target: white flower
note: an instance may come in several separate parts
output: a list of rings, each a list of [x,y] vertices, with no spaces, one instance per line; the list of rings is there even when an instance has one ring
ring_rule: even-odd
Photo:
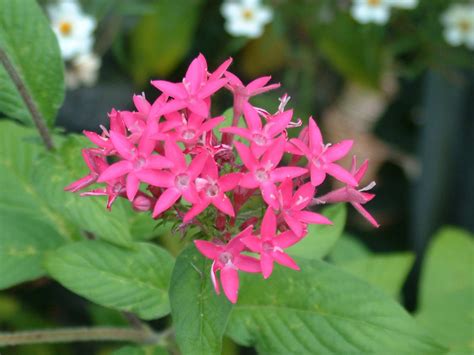
[[[353,17],[359,22],[365,24],[372,22],[378,24],[384,24],[388,21],[390,14],[390,7],[389,0],[353,0],[353,3],[351,11]]]
[[[48,11],[51,21],[52,28],[57,36],[63,59],[69,60],[78,55],[91,52],[93,41],[93,32],[96,26],[96,22],[94,18],[83,13],[78,3],[74,0],[63,0],[54,5],[48,6]]]
[[[98,73],[101,65],[101,60],[98,56],[93,53],[86,53],[78,56],[74,58],[68,67],[66,71],[65,79],[67,87],[71,89],[75,89],[81,85],[90,86],[94,85],[96,82],[98,77]]]
[[[445,27],[444,36],[448,43],[453,46],[458,46],[465,44],[470,49],[474,49],[474,4],[454,4],[442,16],[441,21]]]
[[[270,7],[261,5],[260,0],[240,0],[238,1],[228,1],[224,2],[221,8],[221,14],[226,18],[225,28],[228,33],[235,36],[244,36],[252,38],[258,38],[263,32],[264,26],[272,20],[273,12]]]

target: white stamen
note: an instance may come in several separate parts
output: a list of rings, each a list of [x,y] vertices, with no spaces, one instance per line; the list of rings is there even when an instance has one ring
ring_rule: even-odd
[[[368,191],[372,189],[372,188],[376,186],[376,182],[375,181],[371,181],[373,182],[370,182],[367,186],[363,188],[358,190],[360,192]]]

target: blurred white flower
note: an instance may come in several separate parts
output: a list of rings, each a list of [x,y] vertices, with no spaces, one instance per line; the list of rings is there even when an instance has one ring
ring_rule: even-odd
[[[74,89],[82,85],[89,86],[93,86],[97,82],[99,70],[101,65],[101,60],[98,56],[93,53],[86,53],[78,56],[74,58],[68,67],[65,76],[66,86],[71,89]]]
[[[392,7],[400,8],[405,9],[414,9],[418,4],[418,0],[387,0],[388,4]]]
[[[465,44],[470,49],[474,49],[474,4],[454,4],[442,15],[441,20],[445,27],[444,36],[448,43],[453,46],[458,46]]]
[[[225,28],[228,33],[235,36],[244,36],[252,38],[258,38],[263,32],[264,26],[272,20],[273,12],[270,7],[262,5],[260,0],[241,0],[237,1],[225,1],[221,7],[221,14],[226,18]]]
[[[69,60],[78,55],[90,52],[94,41],[93,34],[97,23],[93,17],[83,13],[77,1],[73,0],[61,0],[57,4],[48,6],[47,10],[51,20],[52,27],[58,39],[63,59]]]
[[[388,21],[390,14],[390,0],[353,0],[353,4],[351,10],[352,15],[356,21],[365,24],[372,22],[378,24],[384,24]]]

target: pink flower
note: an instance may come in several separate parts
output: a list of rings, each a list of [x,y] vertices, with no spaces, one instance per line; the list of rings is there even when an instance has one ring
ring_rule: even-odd
[[[310,182],[299,187],[293,196],[293,183],[291,179],[285,179],[280,185],[278,189],[279,205],[280,214],[283,219],[291,230],[300,238],[304,236],[307,224],[332,224],[332,222],[323,215],[309,211],[303,211],[313,199],[315,189]]]
[[[167,188],[160,196],[154,207],[153,216],[154,218],[169,208],[182,196],[189,202],[193,204],[199,202],[199,197],[195,185],[195,181],[201,172],[208,157],[208,154],[204,152],[193,158],[188,167],[186,163],[186,158],[177,143],[167,140],[165,143],[165,156],[167,160],[173,162],[173,166],[167,171],[161,171],[153,170],[143,171],[140,175],[141,180],[155,186]]]
[[[224,116],[221,116],[206,120],[205,118],[194,113],[191,113],[188,118],[184,113],[176,112],[168,115],[168,121],[164,125],[168,126],[170,124],[174,125],[175,131],[169,135],[173,140],[184,142],[187,146],[195,144],[202,137],[203,133],[206,133],[210,131],[218,125],[224,120]]]
[[[113,144],[110,139],[110,133],[111,131],[124,135],[126,134],[126,128],[120,113],[114,109],[108,114],[110,122],[110,132],[106,128],[101,125],[102,132],[101,136],[95,132],[88,131],[84,130],[83,132],[86,137],[93,143],[99,147],[99,149],[94,149],[96,152],[101,153],[108,155],[114,153],[114,148]]]
[[[242,242],[253,252],[260,254],[260,263],[263,276],[265,279],[269,277],[273,270],[274,261],[282,265],[295,270],[299,270],[298,266],[290,256],[283,252],[283,249],[290,247],[300,240],[292,231],[286,231],[276,236],[276,217],[272,209],[268,208],[261,223],[261,229],[260,238],[253,235],[249,235],[242,238]]]
[[[323,196],[317,198],[318,202],[329,203],[348,202],[363,216],[374,226],[378,228],[379,224],[374,218],[362,205],[372,200],[375,196],[375,194],[364,192],[371,189],[375,184],[375,182],[371,182],[367,187],[357,190],[352,185],[347,185],[344,187],[333,191]],[[358,184],[361,181],[368,167],[368,159],[356,170],[357,161],[355,155],[352,162],[351,172]]]
[[[262,125],[261,119],[256,109],[248,103],[245,103],[244,108],[244,116],[247,124],[247,128],[235,127],[236,126],[222,128],[221,132],[234,134],[242,137],[251,142],[250,146],[252,151],[257,157],[261,156],[266,149],[273,143],[275,137],[282,133],[286,128],[290,122],[293,114],[292,110],[285,111],[274,116],[271,119],[263,128]]]
[[[270,146],[260,159],[257,159],[248,147],[239,142],[235,142],[235,146],[248,172],[244,174],[240,181],[239,185],[245,188],[250,189],[260,188],[263,198],[268,205],[276,209],[278,208],[277,190],[275,184],[276,182],[280,182],[287,178],[294,178],[302,175],[306,173],[307,169],[299,167],[277,167],[283,156],[285,144],[285,139],[281,136]]]
[[[94,153],[89,149],[82,149],[82,154],[84,161],[89,169],[89,174],[82,178],[72,183],[64,188],[65,191],[76,192],[89,186],[95,183],[101,171],[100,167],[102,163],[103,164],[107,165],[106,161],[104,157]]]
[[[228,84],[225,86],[233,93],[234,99],[234,115],[239,117],[244,109],[245,104],[248,102],[251,97],[280,87],[280,83],[264,86],[271,80],[271,76],[267,76],[258,78],[249,83],[246,87],[239,78],[235,75],[228,71],[224,74],[228,80]]]
[[[310,170],[311,178],[311,183],[315,186],[319,186],[325,179],[326,173],[349,185],[356,186],[357,182],[351,174],[341,167],[333,162],[343,158],[351,149],[353,141],[349,140],[345,140],[335,145],[324,145],[320,131],[314,120],[310,117],[309,124],[309,129],[308,133],[309,147],[298,139],[292,139],[291,142],[309,161],[308,166]]]
[[[212,76],[207,80],[207,63],[203,55],[201,54],[193,60],[188,69],[182,83],[176,83],[160,80],[155,80],[150,83],[167,95],[174,99],[163,107],[160,113],[164,114],[186,108],[198,115],[204,117],[208,117],[209,113],[209,101],[206,101],[210,96],[220,89],[227,83],[227,79],[221,78],[217,75]],[[224,71],[220,68],[221,76]]]
[[[127,197],[132,202],[139,188],[140,181],[146,181],[141,178],[141,175],[147,176],[152,170],[172,167],[173,163],[170,160],[156,154],[152,155],[155,145],[155,141],[150,139],[145,134],[139,141],[138,148],[133,144],[122,134],[111,131],[110,138],[114,147],[123,160],[117,162],[109,166],[106,170],[102,172],[98,179],[98,182],[104,182],[115,179],[122,176],[126,176],[126,185]]]
[[[211,204],[215,206],[220,211],[232,217],[235,217],[234,209],[231,202],[225,193],[235,188],[238,184],[241,177],[241,173],[232,173],[218,177],[218,166],[213,159],[209,157],[201,174],[201,177],[196,179],[196,185],[197,189],[200,193],[200,198],[187,213],[184,217],[183,222],[187,222],[189,221],[204,210]]]
[[[261,271],[259,261],[249,256],[240,254],[245,249],[245,245],[241,241],[241,239],[251,234],[253,226],[249,226],[244,230],[233,238],[227,245],[220,245],[201,240],[195,240],[194,242],[198,250],[206,257],[213,260],[211,268],[211,277],[216,293],[220,295],[220,289],[216,275],[217,271],[220,271],[220,279],[226,297],[233,303],[237,303],[239,283],[238,270],[253,273],[257,273]]]

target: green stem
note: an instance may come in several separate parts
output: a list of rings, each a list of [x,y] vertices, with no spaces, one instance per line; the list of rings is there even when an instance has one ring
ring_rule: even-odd
[[[53,141],[44,119],[34,101],[16,70],[10,61],[5,51],[0,47],[0,62],[4,67],[9,76],[16,87],[32,117],[34,123],[45,145],[48,150],[53,150],[54,146]]]
[[[137,329],[118,327],[79,327],[77,328],[71,328],[49,329],[29,331],[9,332],[0,332],[0,346],[10,346],[30,344],[51,343],[87,342],[94,341],[118,341],[140,343],[146,344],[157,343],[170,335],[168,329],[161,333],[156,333],[148,328]]]

